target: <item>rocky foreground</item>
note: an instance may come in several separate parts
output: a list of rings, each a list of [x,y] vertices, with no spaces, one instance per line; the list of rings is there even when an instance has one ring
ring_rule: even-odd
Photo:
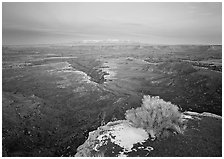
[[[143,129],[134,127],[129,121],[125,120],[121,120],[108,123],[104,126],[99,127],[97,130],[90,132],[88,138],[83,145],[79,146],[76,153],[75,157],[89,157],[93,156],[98,157],[120,157],[137,156],[141,157],[150,156],[213,156],[221,156],[221,146],[220,139],[221,141],[222,121],[222,117],[214,114],[208,113],[203,113],[189,112],[183,112],[182,116],[183,120],[187,121],[187,127],[183,134],[173,134],[169,136],[163,136],[163,138],[157,139],[151,138],[149,134]]]

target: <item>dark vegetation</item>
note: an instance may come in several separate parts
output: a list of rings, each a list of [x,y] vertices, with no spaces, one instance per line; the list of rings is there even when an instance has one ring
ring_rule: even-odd
[[[123,45],[80,45],[76,44],[71,46],[50,46],[46,45],[40,46],[11,46],[3,47],[2,64],[2,102],[2,132],[3,156],[73,156],[76,152],[76,148],[84,142],[88,136],[89,132],[94,130],[101,125],[113,120],[124,119],[126,110],[132,108],[136,108],[141,106],[141,100],[143,95],[159,96],[166,101],[170,101],[174,104],[179,106],[182,111],[187,110],[199,112],[209,112],[222,115],[222,93],[221,58],[222,53],[221,46],[154,46],[134,44]],[[104,76],[110,74],[101,70],[103,63],[115,66],[116,79],[112,80],[107,80]],[[73,73],[74,70],[82,71],[88,75],[94,84],[83,81],[80,75]],[[204,152],[197,152],[192,150],[192,156],[203,156]],[[220,149],[214,150],[212,147],[211,156],[215,150],[214,156],[220,156]],[[209,145],[214,141],[205,142]],[[215,63],[211,62],[212,60],[220,61]]]

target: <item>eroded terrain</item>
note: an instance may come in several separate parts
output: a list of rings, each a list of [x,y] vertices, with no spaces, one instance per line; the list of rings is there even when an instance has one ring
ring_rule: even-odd
[[[191,111],[200,113],[207,112],[219,115],[222,115],[222,64],[221,57],[222,53],[221,46],[155,46],[136,44],[124,44],[120,45],[108,44],[96,44],[75,44],[69,45],[17,46],[4,46],[2,58],[2,73],[3,77],[2,82],[3,89],[2,98],[2,113],[3,124],[2,126],[3,156],[75,156],[77,147],[85,142],[90,132],[111,121],[123,120],[126,109],[140,107],[142,96],[147,95],[158,96],[163,99],[179,106],[182,111]],[[204,145],[204,149],[201,148],[197,151],[185,151],[183,142],[188,141],[183,137],[179,137],[174,140],[170,139],[162,144],[158,141],[154,142],[157,151],[153,151],[146,156],[172,156],[176,154],[169,147],[164,147],[174,141],[176,145],[180,144],[181,149],[176,151],[179,156],[183,151],[183,156],[221,156],[221,141],[220,133],[221,129],[220,122],[214,122],[215,119],[206,118],[202,123],[205,127],[198,133],[193,131],[189,131],[189,137],[199,139],[200,133],[205,136],[197,144]],[[218,136],[219,141],[212,138],[208,138],[205,142],[206,135],[209,136],[214,132],[210,129],[209,123]],[[162,149],[157,146],[163,146],[167,152],[161,153]],[[204,154],[209,146],[209,155]],[[187,143],[189,147],[195,142]]]

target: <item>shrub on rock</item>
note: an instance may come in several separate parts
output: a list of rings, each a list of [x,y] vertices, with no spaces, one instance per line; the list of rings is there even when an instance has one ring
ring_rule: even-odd
[[[166,102],[158,97],[156,97],[144,96],[142,100],[142,106],[138,108],[129,110],[126,111],[126,119],[132,123],[135,127],[140,127],[146,130],[151,136],[153,138],[161,136],[164,133],[170,132],[170,131],[178,133],[183,133],[184,128],[185,128],[182,117],[181,113],[176,105],[171,104],[170,102]]]

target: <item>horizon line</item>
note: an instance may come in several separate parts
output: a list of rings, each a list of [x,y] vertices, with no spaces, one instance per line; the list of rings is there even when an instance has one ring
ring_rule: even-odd
[[[60,42],[50,43],[41,43],[25,44],[2,44],[2,46],[23,46],[40,45],[56,45],[71,44],[69,45],[76,44],[132,44],[137,43],[145,45],[205,45],[203,46],[210,45],[222,45],[222,43],[220,44],[205,44],[207,43],[202,44],[198,43],[199,44],[195,43],[183,43],[175,44],[159,43],[154,43],[154,44],[152,43],[137,41],[124,40],[120,40],[120,43],[119,41],[117,42],[113,41],[109,42],[105,42],[105,43],[102,41],[109,41],[107,40],[97,40],[101,42],[83,42],[84,40],[76,40],[78,41],[70,42],[66,42],[58,43]],[[86,41],[95,41],[93,40],[87,40]]]

